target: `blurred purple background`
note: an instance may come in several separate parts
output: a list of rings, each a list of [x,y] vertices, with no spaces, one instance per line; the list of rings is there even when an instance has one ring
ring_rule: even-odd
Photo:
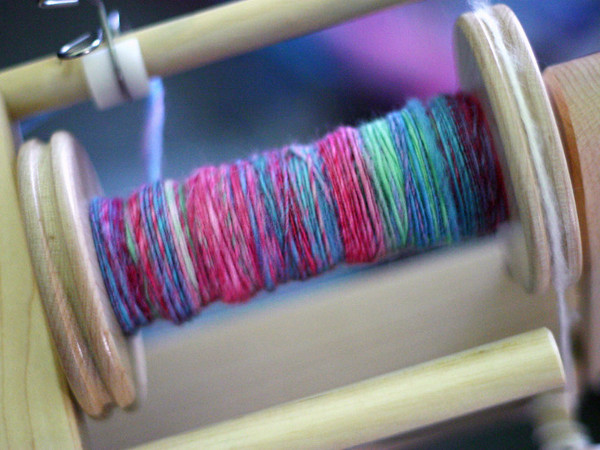
[[[466,1],[429,0],[398,7],[318,33],[245,55],[166,80],[166,110],[164,172],[166,176],[183,178],[194,166],[227,160],[295,141],[311,141],[342,123],[353,124],[401,106],[407,97],[424,97],[456,91],[457,85],[452,53],[452,27],[457,16],[469,8]],[[45,138],[59,127],[75,133],[87,148],[108,193],[125,194],[144,181],[144,171],[140,151],[144,105],[142,101],[99,113],[88,103],[24,124],[30,134]],[[508,2],[522,22],[542,66],[558,62],[600,50],[600,2],[593,0],[566,0],[534,1],[514,0]],[[85,1],[78,9],[38,10],[34,1],[5,1],[0,2],[0,68],[52,52],[82,32],[97,27],[95,12]],[[121,10],[124,23],[137,27],[213,5],[219,1],[147,0],[142,2],[106,0],[107,7]]]

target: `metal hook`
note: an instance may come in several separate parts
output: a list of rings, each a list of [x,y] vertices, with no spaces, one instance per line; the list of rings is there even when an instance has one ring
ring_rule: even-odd
[[[62,46],[57,53],[57,56],[61,59],[74,59],[86,55],[90,53],[100,46],[103,40],[103,34],[100,28],[94,37],[91,33],[83,34],[74,40]]]
[[[114,11],[109,14],[107,14],[103,0],[87,0],[95,6],[96,6],[100,22],[100,29],[96,32],[95,36],[90,33],[83,34],[74,40],[61,47],[57,53],[58,59],[74,59],[88,54],[92,52],[100,46],[102,42],[106,41],[112,67],[120,90],[123,96],[128,100],[132,100],[132,96],[127,86],[120,63],[119,62],[114,41],[114,37],[120,33],[120,17],[118,11]],[[38,5],[42,8],[52,8],[76,6],[79,5],[79,0],[39,0]]]
[[[49,8],[68,7],[75,6],[79,4],[79,0],[39,0],[38,5],[41,8],[46,8],[51,9]]]

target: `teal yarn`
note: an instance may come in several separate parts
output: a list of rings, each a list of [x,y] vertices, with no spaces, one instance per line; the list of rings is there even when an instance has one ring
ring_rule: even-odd
[[[418,183],[421,203],[421,211],[424,217],[421,235],[423,247],[435,246],[445,243],[450,243],[459,237],[455,231],[456,214],[448,192],[446,180],[445,160],[437,148],[433,124],[424,107],[419,101],[411,100],[401,113],[407,132],[406,142],[411,172]]]
[[[410,100],[402,110],[391,113],[386,118],[363,124],[360,129],[372,174],[383,221],[388,251],[394,252],[409,249],[427,248],[455,242],[465,237],[483,234],[491,221],[497,224],[506,217],[506,203],[503,183],[500,177],[497,157],[492,148],[487,125],[478,105],[461,94],[455,97],[440,96],[431,100],[426,107],[418,100]],[[492,197],[500,200],[489,207],[489,201]],[[485,160],[492,164],[488,165],[481,164]]]

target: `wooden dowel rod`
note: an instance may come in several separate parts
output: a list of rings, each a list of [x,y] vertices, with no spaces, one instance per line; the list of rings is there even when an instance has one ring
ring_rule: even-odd
[[[124,35],[121,39],[133,36],[138,38],[149,75],[165,77],[196,68],[220,60],[313,32],[356,17],[397,4],[407,2],[407,0],[243,0],[185,16]],[[0,92],[4,97],[12,118],[16,120],[42,112],[72,105],[90,98],[80,60],[62,61],[53,56],[4,70],[0,74]]]
[[[269,0],[246,0],[232,3],[208,11],[169,21],[139,31],[135,33],[140,43],[147,69],[151,74],[159,76],[168,76],[280,42],[292,38],[304,35],[395,4],[407,2],[407,0]]]
[[[423,427],[493,406],[530,396],[563,386],[564,380],[563,369],[554,338],[548,329],[539,329],[420,365],[368,380],[316,396],[274,407],[188,433],[153,442],[142,447],[148,449],[173,448],[343,448],[376,440]]]

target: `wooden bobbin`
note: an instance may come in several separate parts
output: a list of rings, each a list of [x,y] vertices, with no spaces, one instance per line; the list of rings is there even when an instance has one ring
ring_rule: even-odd
[[[128,367],[120,332],[116,328],[97,263],[93,257],[88,218],[84,212],[90,196],[100,192],[93,172],[84,153],[70,136],[61,133],[52,137],[46,158],[27,157],[27,152],[44,152],[30,148],[44,146],[38,143],[26,145],[20,158],[24,161],[19,167],[19,178],[49,177],[42,180],[47,189],[34,184],[21,183],[23,208],[42,218],[30,221],[28,228],[30,241],[39,242],[41,238],[56,246],[55,255],[69,255],[68,264],[50,252],[38,253],[33,243],[34,261],[41,275],[39,281],[45,295],[46,309],[52,314],[55,301],[70,307],[70,323],[79,334],[71,338],[82,348],[87,348],[92,357],[87,356],[76,369],[66,375],[74,387],[78,377],[86,370],[103,382],[112,400],[106,401],[100,385],[90,392],[79,392],[78,398],[93,395],[101,399],[98,403],[105,407],[112,401],[122,406],[132,401],[133,376]],[[472,12],[459,18],[456,28],[456,47],[460,77],[465,91],[473,93],[480,99],[488,117],[495,143],[503,157],[504,172],[512,195],[512,229],[509,241],[509,265],[511,270],[529,291],[542,291],[548,288],[551,277],[551,255],[538,177],[533,166],[530,145],[513,90],[507,77],[508,63],[498,57],[499,50],[486,25]],[[506,6],[495,6],[490,12],[497,23],[503,40],[515,54],[519,62],[518,81],[524,88],[525,100],[543,137],[543,157],[556,196],[559,217],[564,231],[563,243],[571,279],[578,279],[581,268],[581,246],[575,204],[559,133],[538,67],[527,39],[514,14]],[[54,193],[55,198],[42,208],[38,201],[47,190]],[[70,349],[59,345],[59,355],[63,361],[70,361]],[[96,339],[99,335],[113,340],[113,345],[99,345]],[[57,234],[69,239],[55,239],[45,227],[54,226]],[[55,280],[43,274],[48,272],[57,273],[61,283]],[[53,327],[67,327],[62,323],[50,319]],[[114,377],[109,367],[118,368],[120,375]],[[48,165],[52,169],[38,170],[40,165]],[[95,411],[82,406],[92,415]],[[26,158],[31,158],[32,163],[27,165]]]

